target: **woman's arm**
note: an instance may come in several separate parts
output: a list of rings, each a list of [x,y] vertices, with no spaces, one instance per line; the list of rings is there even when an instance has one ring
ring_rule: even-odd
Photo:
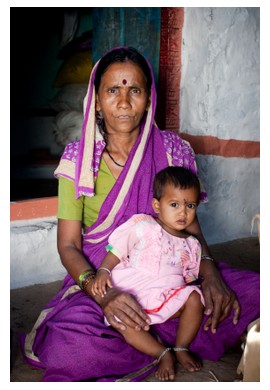
[[[232,309],[234,310],[233,324],[237,324],[240,314],[240,305],[233,291],[228,288],[215,265],[212,261],[202,258],[200,266],[200,274],[203,278],[202,289],[205,301],[205,314],[209,316],[209,317],[205,324],[204,329],[207,330],[211,327],[211,331],[215,334],[218,323],[228,316],[229,316]],[[198,219],[196,219],[188,229],[188,232],[196,237],[202,245],[202,253],[205,255],[210,255],[209,249],[202,233]]]
[[[109,323],[120,330],[126,328],[126,325],[132,327],[137,330],[143,329],[148,331],[150,322],[149,318],[137,302],[135,298],[129,294],[113,288],[108,289],[107,294],[103,297],[96,295],[95,297],[91,291],[91,287],[92,283],[90,282],[84,291],[95,300],[101,307]],[[76,221],[59,219],[58,224],[57,242],[59,254],[63,265],[74,280],[77,281],[81,273],[92,267],[85,258],[82,252],[82,225],[80,221]],[[121,322],[116,321],[116,317],[121,321]]]
[[[210,251],[207,244],[202,232],[197,216],[196,217],[194,221],[186,230],[188,233],[196,237],[199,241],[201,245],[202,249],[202,253],[205,255],[210,255]]]
[[[91,268],[90,264],[84,256],[82,252],[82,225],[81,221],[72,220],[58,219],[57,242],[58,251],[63,265],[67,270],[71,277],[76,281],[77,281],[81,273]]]

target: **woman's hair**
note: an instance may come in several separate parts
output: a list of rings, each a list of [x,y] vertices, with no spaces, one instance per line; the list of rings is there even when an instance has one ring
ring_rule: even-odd
[[[159,200],[164,194],[165,185],[170,184],[177,188],[184,189],[195,188],[198,194],[198,200],[199,202],[200,188],[200,183],[198,177],[193,173],[189,170],[182,167],[169,166],[156,174],[154,181],[153,191],[154,193],[153,197]]]
[[[151,89],[152,81],[151,72],[148,64],[146,60],[135,48],[131,47],[122,47],[113,50],[104,55],[99,62],[98,66],[96,71],[94,85],[95,83],[95,90],[97,94],[100,84],[102,76],[111,64],[118,62],[124,62],[131,61],[138,65],[142,70],[144,74],[146,79],[147,89],[149,90]]]

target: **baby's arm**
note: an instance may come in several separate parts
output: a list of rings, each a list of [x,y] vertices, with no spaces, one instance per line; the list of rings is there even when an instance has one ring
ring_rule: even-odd
[[[91,287],[93,295],[100,295],[102,298],[106,294],[107,286],[109,287],[113,287],[112,286],[110,278],[110,273],[104,269],[101,268],[100,270],[99,268],[94,281]]]
[[[111,271],[119,262],[119,260],[112,252],[108,252],[97,271],[96,277],[93,283],[92,284],[92,291],[93,295],[99,295],[103,298],[106,293],[107,289],[107,287],[113,288],[110,277]]]

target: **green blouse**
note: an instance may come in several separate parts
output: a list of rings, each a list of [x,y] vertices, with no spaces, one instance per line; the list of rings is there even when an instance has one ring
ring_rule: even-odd
[[[100,209],[106,197],[112,188],[116,181],[103,158],[102,157],[98,176],[95,185],[95,195],[92,197],[82,196],[76,200],[75,195],[75,186],[73,181],[61,176],[59,177],[58,200],[58,211],[57,216],[59,219],[74,220],[82,221],[84,228],[87,228],[93,224],[96,220]]]

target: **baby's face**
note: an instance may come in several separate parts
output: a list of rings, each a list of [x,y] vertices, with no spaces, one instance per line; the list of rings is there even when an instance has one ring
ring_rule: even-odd
[[[158,214],[158,218],[162,225],[164,229],[170,233],[170,234],[177,235],[177,231],[178,232],[187,228],[194,220],[196,216],[196,212],[198,204],[198,194],[196,188],[181,189],[176,187],[171,184],[167,184],[164,190],[164,194],[159,201],[157,199],[153,199],[153,207],[154,211]]]

